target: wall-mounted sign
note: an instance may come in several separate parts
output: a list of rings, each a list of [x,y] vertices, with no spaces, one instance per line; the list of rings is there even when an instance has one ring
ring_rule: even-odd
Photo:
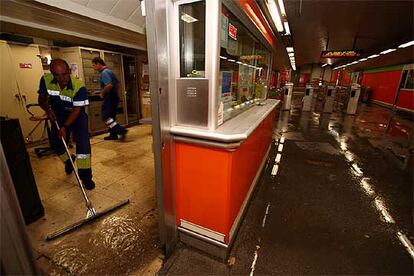
[[[28,69],[32,69],[32,64],[30,63],[19,63],[19,67],[21,68]]]
[[[328,51],[322,51],[321,54],[321,58],[344,58],[357,57],[361,56],[361,52],[358,50],[330,50]]]
[[[228,25],[229,25],[228,31],[229,29],[229,35],[232,39],[237,40],[237,29],[233,24],[229,23]]]

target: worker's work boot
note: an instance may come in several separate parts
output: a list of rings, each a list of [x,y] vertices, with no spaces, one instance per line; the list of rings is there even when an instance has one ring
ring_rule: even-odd
[[[66,161],[65,162],[65,171],[67,175],[70,175],[74,170],[74,169],[69,159]],[[71,158],[74,163],[76,158],[75,155],[71,155]]]
[[[91,179],[84,179],[83,178],[82,183],[85,189],[90,190],[91,190],[95,188],[95,184],[93,180]]]

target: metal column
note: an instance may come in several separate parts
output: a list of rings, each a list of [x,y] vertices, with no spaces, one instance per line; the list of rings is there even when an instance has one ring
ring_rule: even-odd
[[[152,108],[153,147],[155,167],[156,193],[159,216],[159,228],[161,244],[164,245],[167,257],[171,255],[177,241],[177,229],[175,221],[176,214],[175,205],[175,187],[172,175],[173,170],[173,162],[172,139],[169,130],[171,124],[170,111],[169,86],[169,60],[168,37],[168,12],[172,9],[170,0],[152,0],[150,1],[145,1],[148,58],[149,66],[151,102]]]

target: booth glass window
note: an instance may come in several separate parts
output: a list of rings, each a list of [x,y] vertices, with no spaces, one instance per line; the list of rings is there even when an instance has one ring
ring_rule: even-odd
[[[223,121],[235,116],[248,107],[257,102],[265,99],[268,85],[268,74],[270,59],[270,53],[234,15],[222,4],[221,24],[220,55],[220,84],[219,89],[220,98],[219,102],[223,105]]]
[[[205,77],[205,1],[192,2],[194,3],[183,4],[179,6],[179,32],[180,54],[180,77]]]

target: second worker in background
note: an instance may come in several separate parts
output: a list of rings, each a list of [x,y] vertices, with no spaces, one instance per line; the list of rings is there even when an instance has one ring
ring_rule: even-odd
[[[105,124],[109,130],[109,136],[105,137],[104,136],[104,140],[117,140],[119,135],[120,140],[124,140],[127,130],[120,125],[116,120],[116,111],[119,101],[119,97],[118,93],[119,87],[119,82],[116,76],[111,70],[106,67],[104,60],[99,57],[95,57],[92,61],[92,67],[101,73],[100,78],[100,97],[103,98],[102,111],[102,118]]]

